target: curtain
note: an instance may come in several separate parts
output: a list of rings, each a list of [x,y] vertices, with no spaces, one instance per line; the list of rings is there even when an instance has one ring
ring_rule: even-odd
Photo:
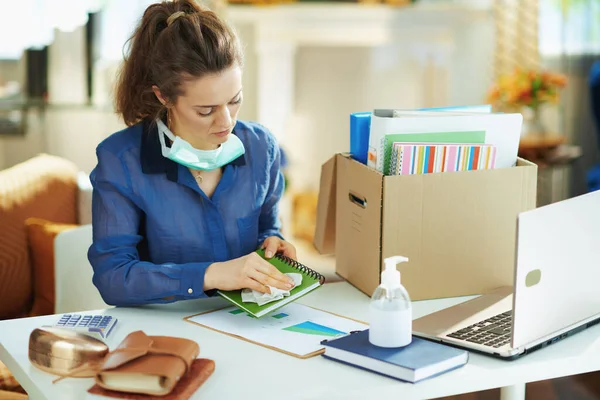
[[[524,69],[535,69],[540,66],[538,21],[539,17],[538,6],[538,0],[494,0],[494,13],[496,24],[496,47],[494,63],[494,69],[496,78],[503,74],[510,73],[517,67]]]

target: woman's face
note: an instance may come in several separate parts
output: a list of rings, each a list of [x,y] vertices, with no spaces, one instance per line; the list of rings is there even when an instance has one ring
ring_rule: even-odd
[[[178,136],[187,141],[195,148],[205,150],[214,149],[226,141],[235,126],[242,99],[242,72],[239,66],[235,65],[220,73],[208,75],[197,79],[187,80],[182,84],[183,94],[177,98],[176,103],[168,107],[170,117],[171,131]],[[163,104],[168,104],[161,95],[159,90],[155,86],[154,90],[156,95]]]

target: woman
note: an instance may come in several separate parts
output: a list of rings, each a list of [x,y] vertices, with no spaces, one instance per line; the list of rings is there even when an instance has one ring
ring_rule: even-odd
[[[268,258],[279,252],[295,259],[295,248],[283,239],[279,231],[278,204],[284,188],[279,147],[270,133],[261,125],[236,120],[242,100],[242,52],[235,34],[212,12],[202,9],[191,0],[178,0],[149,5],[131,39],[130,53],[124,62],[117,84],[116,97],[117,111],[129,127],[108,137],[97,148],[98,163],[91,175],[93,187],[93,243],[87,254],[94,271],[93,281],[106,303],[113,305],[135,305],[207,297],[217,289],[226,290],[249,288],[265,293],[269,293],[269,286],[287,290],[293,285],[288,278],[254,252],[260,245]]]

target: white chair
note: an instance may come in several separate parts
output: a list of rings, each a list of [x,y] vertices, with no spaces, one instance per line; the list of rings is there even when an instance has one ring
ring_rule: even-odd
[[[55,313],[68,313],[101,309],[109,307],[102,299],[97,289],[92,282],[93,271],[87,257],[87,252],[92,242],[92,227],[90,223],[79,227],[61,232],[57,235],[54,242],[55,260]]]

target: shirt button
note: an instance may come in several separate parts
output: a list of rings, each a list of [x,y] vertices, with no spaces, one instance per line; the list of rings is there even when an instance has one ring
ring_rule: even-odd
[[[193,289],[191,288],[189,288],[188,291],[189,294],[192,294],[193,293]]]

